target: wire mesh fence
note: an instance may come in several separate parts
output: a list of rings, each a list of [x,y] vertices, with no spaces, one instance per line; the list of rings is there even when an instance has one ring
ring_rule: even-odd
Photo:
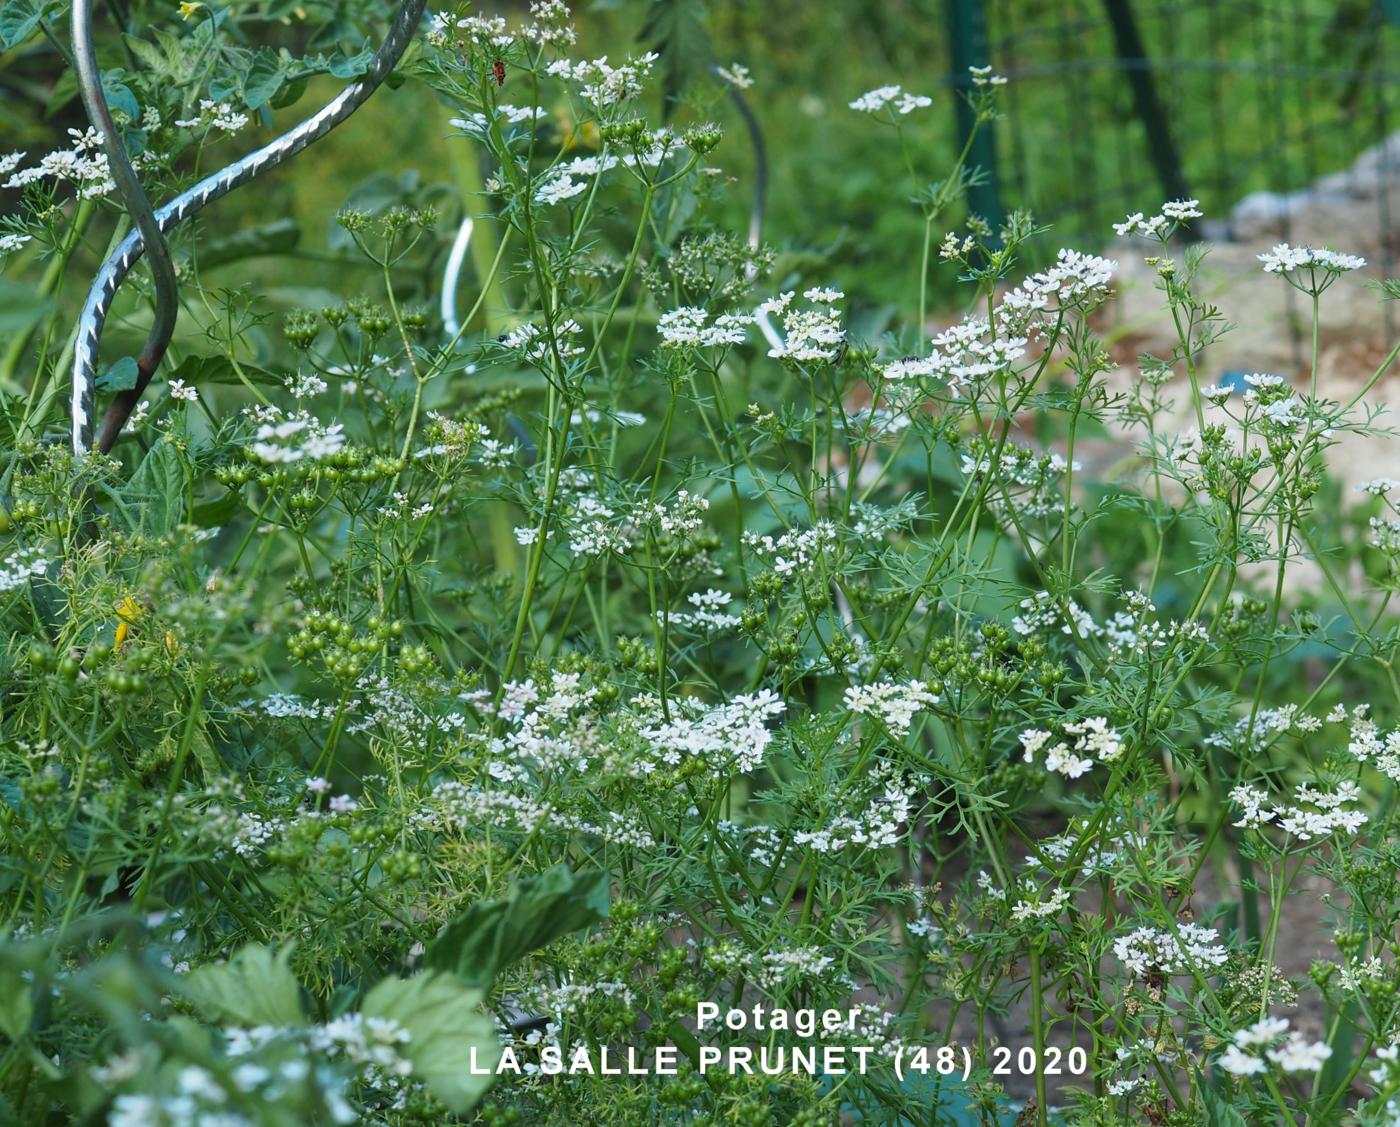
[[[966,57],[978,55],[1010,80],[982,205],[1029,208],[1063,235],[1101,239],[1127,213],[1152,210],[1166,198],[1198,197],[1207,216],[1198,233],[1221,240],[1273,233],[1287,242],[1302,210],[1318,204],[1350,209],[1352,223],[1370,237],[1366,250],[1387,274],[1398,251],[1394,219],[1400,207],[1400,2],[1380,0],[948,0],[955,72]],[[1047,151],[1046,129],[1055,137]]]

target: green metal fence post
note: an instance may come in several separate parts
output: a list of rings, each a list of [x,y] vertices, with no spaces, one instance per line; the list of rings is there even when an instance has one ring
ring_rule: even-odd
[[[1129,0],[1104,0],[1119,62],[1124,70],[1132,92],[1138,116],[1146,132],[1150,158],[1155,168],[1166,200],[1187,199],[1190,195],[1179,152],[1173,140],[1166,116],[1158,97],[1149,59]],[[1182,228],[1183,237],[1190,239],[1198,237],[1189,224]]]
[[[959,146],[965,145],[974,125],[974,114],[967,101],[972,86],[969,68],[990,63],[984,0],[947,0],[946,7],[951,49],[952,83],[958,95],[955,104]],[[992,123],[987,123],[979,130],[969,153],[969,165],[980,173],[977,182],[969,188],[968,198],[970,210],[984,219],[996,230],[1003,218],[998,179],[995,135]]]

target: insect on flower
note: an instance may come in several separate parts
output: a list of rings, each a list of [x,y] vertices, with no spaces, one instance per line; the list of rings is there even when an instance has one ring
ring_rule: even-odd
[[[492,65],[492,73],[498,87],[504,85],[506,72],[503,60],[499,58],[494,58]]]

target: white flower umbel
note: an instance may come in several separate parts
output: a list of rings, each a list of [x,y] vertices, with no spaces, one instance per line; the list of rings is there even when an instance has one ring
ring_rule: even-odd
[[[692,708],[689,715],[680,715],[678,709],[670,721],[648,728],[643,734],[650,743],[658,760],[669,765],[678,765],[686,756],[701,756],[720,763],[730,763],[740,772],[752,771],[761,764],[773,737],[766,725],[768,719],[782,714],[787,707],[771,690],[763,689],[756,693],[737,696],[725,704],[711,707]]]
[[[21,548],[0,560],[0,593],[14,590],[28,583],[32,577],[43,574],[50,562],[40,554],[36,548]]]
[[[849,108],[862,112],[876,114],[888,107],[902,115],[907,115],[917,109],[926,108],[932,104],[932,100],[929,96],[917,95],[904,91],[900,85],[894,84],[880,87],[869,91],[849,103]]]
[[[1091,717],[1062,724],[1059,729],[1067,739],[1056,739],[1053,732],[1041,729],[1026,729],[1020,736],[1024,762],[1033,764],[1040,753],[1045,752],[1045,770],[1073,778],[1078,778],[1092,769],[1096,762],[1111,763],[1120,757],[1123,751],[1122,739],[1116,729],[1112,728],[1104,717]]]
[[[259,427],[250,449],[255,458],[263,462],[287,464],[304,460],[319,461],[338,453],[345,445],[343,424],[338,423],[326,426],[304,414],[274,423],[268,423]]]
[[[1018,900],[1011,908],[1011,917],[1013,921],[1024,922],[1035,919],[1048,919],[1057,916],[1069,902],[1071,895],[1069,890],[1062,887],[1054,891],[1045,899]]]
[[[736,62],[728,67],[721,66],[716,68],[716,75],[734,87],[741,90],[750,88],[754,83],[748,67]]]
[[[1360,257],[1336,252],[1326,248],[1296,247],[1281,242],[1267,252],[1257,256],[1265,272],[1277,274],[1285,279],[1294,288],[1315,298],[1330,286],[1344,273],[1362,268],[1366,265],[1366,260]]]
[[[606,56],[590,61],[572,62],[568,60],[560,60],[550,64],[547,71],[550,75],[570,80],[580,85],[580,94],[587,101],[600,108],[617,106],[641,93],[659,55],[651,52],[616,66],[609,64]]]
[[[1357,784],[1345,782],[1332,791],[1321,791],[1303,783],[1296,788],[1294,806],[1275,805],[1266,809],[1271,797],[1259,788],[1240,786],[1233,789],[1230,798],[1241,808],[1242,816],[1234,825],[1241,828],[1259,829],[1272,823],[1290,837],[1304,843],[1340,832],[1354,834],[1370,820],[1364,812],[1344,807],[1360,800],[1361,793]]]
[[[1338,273],[1360,269],[1366,265],[1366,260],[1360,257],[1336,252],[1326,248],[1296,247],[1281,243],[1274,246],[1271,251],[1257,255],[1265,271],[1271,273],[1290,274],[1296,271],[1320,269],[1327,272]]]
[[[227,133],[237,132],[248,125],[249,119],[247,115],[234,110],[231,104],[202,98],[199,105],[200,111],[196,117],[175,121],[175,125],[181,128],[198,129],[215,128]]]
[[[1114,232],[1121,237],[1136,235],[1162,242],[1169,240],[1182,223],[1202,217],[1198,199],[1169,201],[1162,205],[1161,212],[1148,219],[1140,212],[1129,215],[1123,223],[1113,225]]]
[[[770,349],[768,356],[800,363],[834,362],[841,355],[846,339],[839,313],[832,304],[841,295],[841,291],[815,288],[807,290],[805,296],[818,307],[811,309],[792,308],[795,292],[789,291],[761,303],[755,311],[755,318],[766,316],[782,317],[781,343]]]
[[[1227,1071],[1238,1076],[1256,1075],[1265,1071],[1271,1064],[1288,1073],[1316,1073],[1333,1053],[1325,1042],[1310,1042],[1296,1030],[1289,1033],[1289,1019],[1267,1017],[1234,1033],[1231,1044],[1217,1062]],[[1279,1043],[1286,1033],[1288,1038]]]
[[[663,314],[658,321],[657,330],[662,339],[662,348],[677,349],[730,346],[744,343],[747,338],[747,326],[753,323],[753,316],[722,313],[711,322],[709,312],[700,307],[681,307]]]
[[[182,379],[172,379],[168,385],[168,393],[172,399],[190,402],[198,402],[198,393],[196,388],[188,385]]]
[[[931,377],[940,380],[955,394],[962,388],[974,385],[998,373],[1008,373],[1025,354],[1026,338],[1003,334],[993,334],[989,322],[984,317],[970,316],[933,337],[929,355],[923,358],[907,357],[884,366],[881,370],[886,379],[898,381]]]
[[[925,684],[917,679],[902,684],[886,681],[871,685],[851,686],[845,690],[844,701],[847,708],[860,715],[880,717],[890,729],[901,735],[907,734],[918,711],[936,705],[939,700],[937,695],[929,692]]]
[[[1218,932],[1214,929],[1187,923],[1178,925],[1175,933],[1143,926],[1114,941],[1114,955],[1136,977],[1192,974],[1222,965],[1227,961],[1228,953],[1218,942]]]

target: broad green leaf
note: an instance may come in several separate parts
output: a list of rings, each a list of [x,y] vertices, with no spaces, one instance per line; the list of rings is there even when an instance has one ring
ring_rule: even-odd
[[[230,73],[215,76],[209,83],[209,97],[216,101],[229,101],[235,99],[241,95],[236,74]]]
[[[38,0],[7,0],[0,8],[0,45],[7,49],[18,45],[28,39],[38,26],[43,15],[43,9]]]
[[[0,1032],[13,1041],[18,1041],[27,1031],[33,1016],[32,984],[24,976],[20,967],[8,964],[0,967]]]
[[[386,979],[375,986],[366,997],[360,1013],[366,1018],[390,1018],[409,1032],[411,1040],[398,1050],[413,1063],[413,1075],[424,1083],[449,1109],[460,1114],[469,1110],[490,1085],[499,1050],[493,1023],[479,1008],[482,992],[466,987],[449,974],[430,971],[407,979]],[[487,1076],[472,1072],[473,1050],[476,1067]]]
[[[125,35],[124,39],[127,47],[138,62],[146,69],[161,77],[170,77],[170,68],[166,55],[156,46],[143,38],[133,35]]]
[[[242,88],[243,100],[247,107],[254,110],[260,109],[272,99],[285,81],[287,70],[287,60],[269,49],[260,49],[255,55],[243,79]]]
[[[114,391],[130,390],[135,387],[139,374],[137,361],[133,357],[125,356],[114,363],[96,379],[95,384],[98,389]]]
[[[290,79],[283,84],[277,93],[269,102],[271,108],[276,109],[291,105],[298,101],[304,94],[309,83],[309,77],[304,75]]]
[[[140,501],[148,520],[144,522],[147,531],[157,535],[168,533],[183,521],[185,502],[185,474],[180,454],[172,444],[162,438],[152,446],[131,478],[129,493],[134,501]]]
[[[353,56],[347,56],[338,51],[330,57],[328,68],[332,76],[345,80],[357,78],[366,73],[373,58],[373,49],[366,47]]]
[[[290,946],[277,953],[261,945],[251,944],[244,947],[226,963],[204,965],[183,978],[181,990],[207,1021],[230,1022],[245,1026],[270,1025],[279,1026],[298,1025],[304,1021],[298,982],[289,969]]]
[[[123,80],[125,72],[119,70],[106,72],[102,76],[102,86],[110,108],[115,113],[123,114],[132,122],[140,121],[142,112],[141,107],[134,94]]]
[[[565,934],[593,925],[608,916],[609,890],[607,874],[600,870],[588,870],[575,874],[562,862],[541,874],[515,883],[506,899],[477,902],[447,925],[425,950],[425,966],[450,972],[467,985],[487,987],[502,968]]]

